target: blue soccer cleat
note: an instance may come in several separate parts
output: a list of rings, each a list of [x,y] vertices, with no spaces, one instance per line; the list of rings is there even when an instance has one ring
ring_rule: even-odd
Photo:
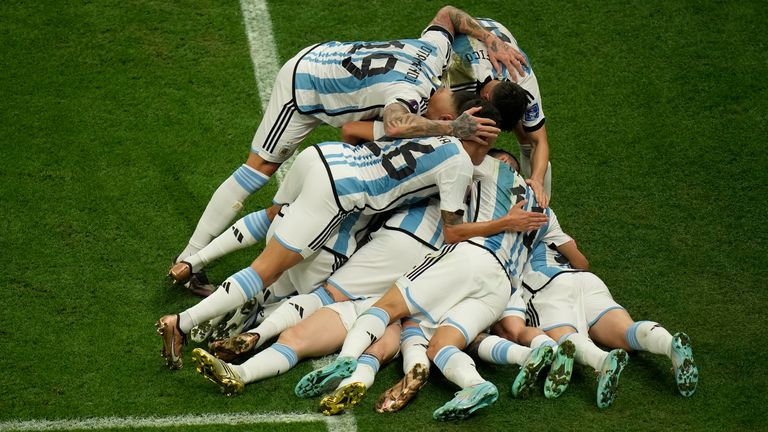
[[[433,419],[443,421],[465,419],[478,410],[486,407],[494,403],[498,398],[498,391],[495,385],[490,382],[486,381],[481,383],[471,386],[456,392],[454,398],[433,412]]]
[[[534,385],[541,370],[545,367],[552,363],[553,355],[553,350],[551,346],[541,346],[531,351],[524,365],[523,364],[512,385],[511,390],[513,397],[522,397]]]
[[[688,397],[692,396],[696,389],[699,375],[697,367],[694,362],[690,339],[688,335],[684,333],[677,333],[673,336],[672,343],[672,360],[675,378],[679,391],[684,397]]]
[[[617,395],[617,391],[619,379],[621,373],[628,362],[628,353],[622,349],[614,349],[609,354],[604,361],[600,371],[597,390],[597,404],[599,408],[606,408],[611,406]]]
[[[554,355],[554,359],[549,373],[545,381],[544,388],[545,397],[550,398],[557,398],[565,391],[569,384],[573,370],[574,359],[576,348],[572,341],[566,340],[558,346],[558,348]]]
[[[350,357],[339,357],[330,364],[322,368],[311,372],[304,376],[297,384],[295,388],[295,394],[299,397],[305,398],[318,396],[325,393],[328,393],[336,389],[343,379],[348,377],[355,371],[357,364],[357,359]]]

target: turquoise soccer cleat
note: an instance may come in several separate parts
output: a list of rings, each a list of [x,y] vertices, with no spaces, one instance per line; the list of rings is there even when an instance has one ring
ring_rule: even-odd
[[[478,410],[486,407],[494,403],[498,398],[498,391],[495,385],[490,382],[486,381],[481,383],[471,386],[456,392],[454,398],[433,412],[433,419],[443,421],[465,419]]]
[[[621,373],[628,362],[628,353],[622,349],[613,349],[604,361],[599,376],[597,391],[597,404],[599,408],[606,408],[611,406],[617,395],[617,391],[619,379]]]
[[[339,357],[330,364],[322,368],[311,372],[304,376],[297,384],[295,388],[295,394],[299,397],[305,398],[318,396],[335,390],[342,380],[350,376],[356,368],[357,364],[357,359],[350,357]]]
[[[690,339],[688,335],[684,333],[677,333],[673,336],[672,343],[672,360],[675,378],[679,391],[684,397],[688,397],[692,396],[696,389],[699,375],[697,367],[694,362],[693,357]]]
[[[565,391],[569,384],[573,371],[574,357],[576,348],[572,341],[567,340],[559,345],[554,355],[554,359],[549,373],[545,381],[544,388],[545,397],[550,398],[557,398]]]
[[[552,363],[553,357],[553,350],[551,346],[541,346],[531,351],[525,363],[520,370],[512,384],[511,390],[513,397],[522,397],[534,385],[539,374],[542,369]]]

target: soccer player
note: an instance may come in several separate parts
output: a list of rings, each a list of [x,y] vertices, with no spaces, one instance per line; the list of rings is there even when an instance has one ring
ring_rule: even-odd
[[[475,20],[460,10],[447,6],[441,9],[419,39],[408,39],[379,42],[327,42],[305,48],[283,65],[278,74],[268,106],[253,139],[247,161],[219,186],[211,198],[186,247],[176,258],[176,263],[198,251],[224,230],[242,207],[242,202],[264,185],[281,164],[293,154],[300,143],[314,128],[323,123],[338,127],[350,121],[383,117],[386,135],[390,137],[408,137],[450,135],[460,138],[487,138],[499,132],[491,124],[466,113],[450,120],[420,117],[427,109],[427,101],[440,85],[440,79],[451,52],[451,44],[455,34],[465,33],[484,41],[490,46],[489,55],[498,69],[516,67],[522,71],[522,55],[500,41],[497,36],[480,27]]]
[[[694,362],[690,339],[685,333],[670,334],[665,328],[653,321],[634,321],[623,307],[615,302],[606,286],[599,277],[587,271],[588,263],[572,238],[563,232],[556,241],[541,243],[534,248],[529,265],[524,272],[525,295],[531,320],[556,340],[571,340],[576,346],[576,361],[594,368],[599,374],[596,399],[598,407],[606,408],[614,402],[620,375],[628,361],[627,351],[648,351],[669,357],[672,363],[679,392],[687,398],[694,393],[698,380],[698,370]],[[608,352],[597,347],[595,343],[614,349]]]
[[[492,101],[502,113],[504,120],[500,127],[504,130],[514,131],[519,144],[522,166],[522,173],[528,180],[541,207],[548,207],[551,194],[551,165],[549,161],[549,147],[540,92],[536,76],[526,56],[525,75],[515,79],[514,71],[505,68],[500,74],[490,60],[487,43],[464,34],[460,34],[455,37],[453,48],[454,52],[444,80],[454,91],[470,91],[478,93],[483,99]],[[478,18],[478,23],[487,30],[500,38],[504,43],[525,55],[508,29],[494,20]]]
[[[355,368],[359,356],[371,342],[382,335],[389,324],[407,316],[413,316],[430,339],[427,354],[448,379],[462,388],[454,398],[432,414],[435,419],[446,420],[466,418],[474,412],[495,402],[499,395],[496,387],[478,374],[470,357],[461,351],[484,329],[491,325],[502,312],[510,294],[510,269],[521,271],[530,246],[537,236],[541,224],[537,223],[516,232],[507,231],[485,237],[476,237],[454,244],[445,245],[440,251],[430,255],[419,265],[398,280],[379,301],[359,317],[347,336],[338,358],[328,366],[314,371],[302,378],[297,387],[308,389],[326,386],[348,376]],[[526,187],[524,180],[506,165],[492,158],[485,158],[477,170],[486,181],[480,202],[470,219],[479,223],[488,223],[505,214],[513,207],[533,208],[535,200],[531,189]]]

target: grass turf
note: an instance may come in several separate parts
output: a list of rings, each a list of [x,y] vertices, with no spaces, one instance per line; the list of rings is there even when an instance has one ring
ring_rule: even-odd
[[[0,370],[4,371],[0,421],[111,416],[139,416],[221,412],[314,412],[317,403],[293,397],[293,384],[312,367],[305,363],[285,375],[249,386],[244,396],[228,400],[188,368],[174,374],[164,370],[152,324],[159,315],[188,308],[197,300],[163,282],[169,261],[184,245],[211,193],[244,159],[261,113],[238,2],[202,1],[4,2],[0,3],[0,73],[2,150],[0,154],[0,251],[4,288],[0,290]],[[582,5],[543,1],[529,7],[497,1],[454,2],[474,15],[493,17],[509,27],[529,56],[541,86],[554,167],[553,207],[615,296],[638,319],[652,319],[691,335],[701,374],[700,388],[691,400],[677,396],[666,359],[644,354],[633,356],[622,378],[620,395],[612,409],[600,412],[594,405],[594,380],[588,370],[579,369],[569,390],[559,400],[511,400],[507,389],[517,368],[480,365],[480,372],[498,385],[502,394],[496,405],[463,423],[444,425],[431,421],[431,411],[450,398],[456,389],[436,372],[414,403],[401,413],[384,416],[372,412],[374,397],[399,378],[399,364],[386,365],[364,403],[353,411],[360,430],[499,428],[520,425],[529,430],[648,429],[757,429],[766,423],[764,390],[768,387],[759,354],[761,312],[766,309],[766,150],[766,12],[761,2],[602,2]],[[344,8],[325,0],[298,7],[290,1],[269,2],[281,62],[303,47],[320,40],[382,40],[417,35],[440,6],[431,2],[371,1]],[[249,263],[252,251],[229,256],[210,269],[216,281]],[[321,126],[305,143],[337,138],[337,131]],[[271,188],[250,199],[247,210],[268,204]],[[283,430],[307,430],[325,426],[309,424]]]

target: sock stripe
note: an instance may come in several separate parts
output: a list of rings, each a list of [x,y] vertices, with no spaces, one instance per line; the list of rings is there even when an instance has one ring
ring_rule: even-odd
[[[455,346],[446,346],[439,351],[435,357],[434,362],[437,367],[442,371],[444,370],[445,366],[451,357],[461,351]]]
[[[420,327],[412,326],[404,327],[401,331],[400,340],[402,342],[412,337],[420,337],[426,339],[426,337],[424,333]]]
[[[323,306],[329,305],[335,303],[335,301],[324,287],[320,286],[313,290],[311,294],[318,296]]]
[[[371,367],[376,374],[379,371],[380,363],[378,359],[374,356],[369,354],[362,354],[358,359],[358,365],[361,364],[367,365]]]
[[[233,176],[239,185],[249,193],[253,193],[261,188],[269,179],[269,177],[267,177],[247,165],[243,164],[238,169],[234,171]]]
[[[644,349],[639,342],[637,338],[637,330],[639,326],[643,323],[648,321],[637,321],[628,328],[626,334],[627,341],[630,347],[634,350],[642,350]]]
[[[491,356],[494,362],[498,364],[508,364],[507,357],[509,351],[515,343],[501,338],[496,342],[491,350]]]
[[[295,366],[298,362],[298,357],[295,351],[291,348],[286,345],[278,343],[274,343],[271,347],[284,356],[288,360],[290,367]]]
[[[243,220],[249,232],[255,239],[260,240],[265,238],[269,228],[270,222],[265,210],[260,210],[262,211],[250,213],[243,218]]]
[[[380,319],[385,326],[389,325],[390,317],[388,313],[384,310],[380,308],[376,307],[371,307],[362,314],[363,315],[368,314]]]
[[[246,267],[246,268],[238,272],[231,276],[239,284],[246,296],[250,299],[254,298],[258,292],[262,291],[263,283],[257,272],[250,267]]]

